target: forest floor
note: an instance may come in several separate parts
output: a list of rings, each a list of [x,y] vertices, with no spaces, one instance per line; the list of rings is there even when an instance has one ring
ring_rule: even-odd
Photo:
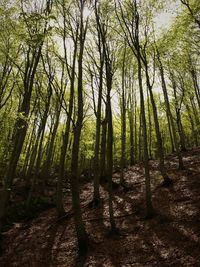
[[[126,267],[131,266],[148,267],[155,266],[159,267],[172,266],[182,267],[191,266],[200,267],[200,148],[183,153],[183,158],[186,170],[177,170],[177,158],[173,155],[167,156],[166,165],[169,175],[173,181],[173,185],[169,187],[161,187],[162,180],[157,170],[157,161],[150,161],[152,182],[153,203],[157,214],[153,219],[146,220],[144,216],[144,178],[142,165],[138,164],[127,169],[125,173],[125,180],[129,187],[126,191],[120,187],[114,189],[114,213],[116,222],[120,235],[114,237],[109,235],[108,203],[108,195],[106,187],[101,187],[102,207],[98,208],[92,208],[87,205],[92,199],[92,185],[88,183],[83,185],[81,189],[81,202],[84,221],[91,240],[91,244],[83,266],[92,267]],[[55,208],[49,208],[39,214],[37,218],[27,222],[15,223],[10,229],[3,233],[2,242],[3,252],[0,258],[0,266],[5,267],[75,267],[78,254],[75,232],[72,214],[63,220],[57,221]],[[71,210],[71,199],[70,192],[66,192],[64,199],[66,212]],[[114,173],[113,179],[119,182],[119,173]]]

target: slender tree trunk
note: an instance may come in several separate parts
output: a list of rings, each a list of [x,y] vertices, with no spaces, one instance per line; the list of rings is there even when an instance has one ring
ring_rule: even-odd
[[[129,109],[128,114],[129,122],[130,138],[129,136],[130,140],[130,164],[131,166],[134,165],[136,156],[135,152],[134,135],[134,109],[133,96],[132,98],[133,93],[131,90],[129,93]]]
[[[71,184],[72,198],[72,202],[74,213],[74,217],[75,225],[78,241],[79,250],[83,252],[87,250],[88,237],[86,232],[82,218],[81,208],[80,203],[79,174],[78,161],[81,131],[82,127],[83,119],[83,87],[82,80],[83,72],[82,65],[84,48],[85,36],[87,28],[87,24],[84,28],[83,15],[84,1],[80,0],[80,33],[79,37],[80,45],[78,61],[78,111],[76,124],[74,128],[74,137],[72,149],[71,168]]]
[[[102,100],[103,80],[103,72],[104,62],[104,58],[101,51],[100,44],[99,42],[99,47],[100,61],[99,79],[99,87],[98,100],[96,118],[96,135],[95,146],[94,165],[94,193],[93,198],[94,204],[98,206],[99,205],[100,197],[99,189],[100,179],[100,165],[99,154],[100,144],[101,124],[101,118]],[[100,40],[100,35],[99,38]]]
[[[142,137],[143,132],[142,125],[142,120],[141,109],[140,107],[139,116],[139,131],[138,136],[139,134],[138,149],[138,158],[140,163],[143,159],[143,153],[142,148],[143,144]]]
[[[109,196],[109,215],[111,228],[111,232],[114,233],[116,232],[116,225],[114,220],[113,203],[112,204],[113,198],[112,182],[113,166],[113,130],[112,113],[111,104],[110,93],[112,86],[112,77],[111,77],[108,69],[110,68],[107,66],[107,112],[107,123],[108,127],[107,142],[107,170],[108,184],[109,190],[108,188]]]
[[[123,58],[122,75],[122,88],[121,105],[121,171],[120,180],[120,184],[124,185],[124,169],[126,165],[126,102],[125,85],[125,69],[126,51],[126,46],[125,49]]]
[[[100,27],[102,40],[104,57],[105,57],[106,82],[107,91],[106,98],[106,108],[107,130],[107,137],[106,158],[106,164],[107,164],[106,168],[108,183],[108,188],[109,198],[108,202],[109,206],[109,214],[111,230],[111,233],[116,233],[116,226],[114,218],[113,203],[112,177],[113,173],[113,122],[112,117],[111,96],[112,85],[113,73],[113,60],[112,58],[113,54],[111,55],[112,51],[108,48],[108,41],[105,28],[103,24]]]
[[[176,83],[174,79],[173,73],[170,73],[172,84],[174,95],[175,105],[176,119],[177,127],[179,135],[181,148],[181,151],[186,151],[186,145],[184,129],[183,128],[181,118],[181,104],[182,104],[181,102],[179,107],[179,105],[177,97],[177,92],[176,94],[177,89],[176,87]]]
[[[134,152],[135,156],[135,162],[139,161],[138,160],[138,136],[137,132],[138,134],[137,127],[137,103],[136,94],[135,92],[134,99],[135,97],[134,102],[135,110],[134,108],[135,112],[134,110],[135,114],[134,121],[135,128],[134,126],[135,137],[134,140],[135,148]]]
[[[35,162],[37,154],[39,141],[41,136],[41,130],[42,132],[41,126],[40,124],[37,134],[36,139],[36,140],[32,147],[31,155],[30,157],[29,166],[27,172],[27,178],[26,178],[28,186],[30,185],[30,183],[32,176]]]
[[[173,137],[172,132],[170,119],[168,113],[166,112],[168,126],[170,138],[171,144],[171,150],[173,154],[175,151]]]
[[[40,169],[42,157],[42,148],[45,131],[46,124],[48,116],[50,106],[50,102],[52,94],[52,90],[51,85],[49,88],[48,97],[45,104],[45,108],[43,116],[41,122],[40,132],[39,135],[40,137],[38,150],[36,162],[34,174],[33,178],[31,182],[31,187],[28,195],[27,202],[27,207],[28,209],[32,198],[32,195],[34,190],[35,184],[41,170]]]
[[[75,35],[73,38],[74,47],[72,67],[71,72],[68,66],[67,55],[66,39],[67,37],[66,26],[67,28],[66,13],[67,11],[65,6],[65,2],[63,2],[63,7],[62,5],[63,10],[64,28],[63,42],[65,55],[66,66],[70,80],[70,93],[69,106],[65,128],[64,134],[63,137],[61,150],[59,162],[59,173],[58,177],[57,186],[56,203],[58,216],[62,216],[65,212],[63,204],[63,184],[65,169],[65,163],[69,140],[69,136],[71,125],[71,121],[73,116],[74,116],[73,112],[75,108],[75,97],[74,93],[75,89],[75,84],[76,66],[76,62],[78,46],[78,41],[79,25],[76,25],[77,29],[76,27]],[[81,89],[83,88],[80,89],[80,81],[78,85],[79,86],[78,90],[83,90]],[[81,21],[82,23],[82,19],[81,17]],[[77,176],[76,179],[78,179]],[[78,230],[77,233],[78,235]]]
[[[152,157],[152,127],[151,114],[151,110],[149,98],[149,93],[147,89],[147,102],[148,118],[148,138],[149,148],[148,148],[150,160]]]
[[[43,177],[47,177],[47,179],[50,175],[50,172],[52,159],[53,149],[55,142],[56,135],[59,123],[61,109],[61,105],[59,104],[58,104],[59,106],[57,110],[56,115],[55,122],[53,128],[52,135],[51,135],[49,144],[47,148],[47,154],[46,159],[43,166]]]
[[[164,72],[161,60],[160,61],[160,56],[158,51],[157,50],[158,56],[159,66],[162,83],[162,87],[165,101],[167,116],[169,116],[170,121],[171,125],[172,133],[173,136],[173,140],[175,147],[178,158],[179,164],[179,169],[183,169],[184,167],[182,157],[180,152],[177,138],[176,133],[176,131],[174,123],[173,118],[170,107],[168,95],[165,81]]]
[[[107,119],[105,118],[102,122],[102,126],[101,141],[100,158],[100,177],[102,181],[105,181],[106,177],[106,152],[107,140],[106,135],[107,137]],[[105,111],[105,115],[107,112],[108,111]]]
[[[69,108],[67,118],[64,135],[63,136],[62,145],[59,163],[59,173],[57,185],[57,197],[56,204],[57,208],[58,216],[62,216],[65,213],[63,203],[63,191],[62,193],[63,187],[63,183],[65,168],[65,162],[68,144],[69,140],[69,136],[71,125],[72,116],[74,104],[74,97],[75,77],[76,58],[77,52],[77,39],[75,43],[75,44],[73,60],[73,64],[72,69],[70,81],[71,85],[70,86],[70,95]]]
[[[151,217],[152,216],[154,212],[152,202],[151,185],[150,178],[149,165],[148,160],[149,162],[148,147],[147,135],[146,122],[145,110],[144,99],[143,91],[142,78],[142,69],[140,56],[139,45],[138,45],[137,49],[138,73],[138,78],[140,94],[141,117],[142,122],[143,138],[144,159],[145,177],[145,186],[146,192],[145,190],[146,205],[146,209],[147,217]]]
[[[198,144],[198,139],[197,132],[195,128],[195,124],[193,119],[189,105],[186,103],[185,102],[186,109],[188,114],[190,125],[191,123],[192,135],[194,142],[195,146],[198,147],[199,143]]]
[[[145,66],[146,74],[147,86],[149,91],[153,114],[154,120],[155,129],[157,141],[157,147],[159,159],[159,169],[162,176],[164,180],[164,184],[167,185],[171,183],[171,179],[168,177],[164,164],[164,157],[163,144],[162,137],[161,135],[157,109],[152,89],[152,84],[151,86],[148,72],[148,67],[147,65]]]
[[[26,177],[28,166],[30,158],[31,152],[31,148],[33,148],[34,138],[34,133],[36,125],[36,118],[33,124],[33,128],[31,132],[30,139],[28,137],[29,143],[29,144],[27,148],[26,155],[23,168],[23,173],[25,177]]]

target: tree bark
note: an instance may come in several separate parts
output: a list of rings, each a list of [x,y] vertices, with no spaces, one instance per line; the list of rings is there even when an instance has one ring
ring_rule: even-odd
[[[174,145],[175,145],[176,152],[178,157],[179,165],[179,169],[183,169],[184,167],[182,158],[178,143],[177,137],[176,135],[176,131],[170,106],[169,101],[166,84],[165,81],[164,72],[162,64],[158,50],[157,51],[158,59],[159,63],[160,75],[161,75],[162,87],[165,101],[167,116],[169,116],[170,121],[171,125],[172,132]]]
[[[82,218],[80,202],[79,176],[78,160],[79,156],[80,139],[83,120],[83,82],[82,84],[83,69],[82,65],[84,48],[85,37],[88,25],[84,26],[83,17],[84,1],[80,0],[80,29],[79,40],[80,44],[79,45],[78,70],[78,111],[76,124],[74,128],[74,137],[72,149],[71,168],[71,184],[72,198],[72,202],[74,213],[74,217],[76,232],[77,233],[78,245],[80,252],[83,252],[87,250],[88,243],[88,239],[87,235]]]

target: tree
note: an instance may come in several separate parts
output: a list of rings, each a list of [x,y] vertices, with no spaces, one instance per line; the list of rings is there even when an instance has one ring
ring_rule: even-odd
[[[180,0],[183,5],[186,6],[186,7],[188,10],[192,18],[198,26],[200,29],[200,19],[198,14],[199,14],[200,7],[198,1],[194,0],[196,1],[182,0]]]
[[[15,123],[14,127],[12,140],[13,142],[12,146],[12,150],[6,173],[4,179],[4,194],[3,200],[1,204],[0,211],[0,219],[1,223],[5,216],[6,208],[8,203],[10,190],[14,177],[17,165],[22,149],[28,127],[28,123],[27,119],[29,114],[30,108],[31,97],[34,86],[34,81],[38,64],[40,60],[44,39],[48,31],[48,17],[51,11],[52,6],[52,2],[49,0],[47,0],[45,8],[40,11],[40,8],[36,5],[36,10],[33,10],[30,14],[24,10],[24,4],[21,2],[22,15],[25,26],[26,24],[26,29],[29,35],[29,39],[27,40],[25,56],[25,69],[23,70],[19,68],[22,76],[23,74],[23,91],[22,102],[19,108],[18,113],[18,117]]]
[[[184,168],[183,163],[182,157],[180,151],[177,138],[176,131],[174,123],[173,118],[170,107],[169,99],[168,95],[167,90],[165,79],[163,66],[160,58],[160,54],[158,50],[157,51],[157,56],[159,64],[160,76],[161,74],[162,87],[165,101],[167,117],[169,117],[169,121],[171,125],[172,132],[173,138],[173,140],[175,147],[179,162],[179,169],[183,169]]]
[[[151,198],[151,190],[150,177],[148,161],[149,160],[148,149],[147,131],[146,122],[145,108],[144,101],[143,84],[142,79],[142,55],[140,37],[140,30],[139,26],[140,26],[141,19],[138,8],[138,4],[136,0],[126,2],[123,7],[121,1],[117,1],[115,6],[116,12],[117,17],[126,40],[134,55],[137,61],[139,91],[140,93],[140,98],[141,116],[143,135],[144,161],[145,173],[146,197],[146,203],[147,217],[151,217],[153,214],[153,208]],[[130,15],[125,17],[125,13]],[[117,8],[119,8],[119,12],[118,13]]]
[[[80,0],[78,4],[79,11],[80,17],[80,28],[78,38],[79,44],[78,67],[78,90],[77,94],[78,102],[77,118],[75,126],[73,130],[74,131],[73,138],[72,154],[71,161],[71,184],[72,198],[72,202],[74,213],[75,226],[77,234],[79,250],[83,251],[87,250],[87,246],[88,240],[87,236],[83,222],[81,212],[80,202],[79,183],[79,176],[78,159],[80,140],[82,126],[83,120],[83,79],[82,81],[83,73],[83,68],[82,64],[83,60],[84,47],[86,35],[87,30],[88,20],[84,23],[83,10],[84,12],[85,0]]]

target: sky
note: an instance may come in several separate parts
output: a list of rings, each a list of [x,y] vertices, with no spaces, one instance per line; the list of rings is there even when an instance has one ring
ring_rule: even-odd
[[[160,31],[169,29],[170,26],[177,15],[181,10],[181,6],[180,1],[176,1],[176,2],[169,4],[164,11],[157,16],[156,16],[154,20],[155,21],[156,31],[158,35],[160,33]]]

